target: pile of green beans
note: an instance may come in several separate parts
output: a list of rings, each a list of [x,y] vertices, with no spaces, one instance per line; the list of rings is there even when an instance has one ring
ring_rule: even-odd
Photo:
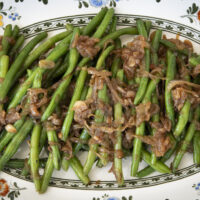
[[[175,173],[179,167],[183,157],[189,147],[193,146],[193,160],[196,165],[200,165],[200,133],[198,129],[200,120],[200,92],[200,74],[193,74],[194,69],[200,65],[200,56],[194,53],[186,46],[181,50],[174,41],[162,36],[162,30],[152,30],[151,22],[137,19],[135,27],[117,29],[117,18],[114,14],[114,9],[103,8],[85,27],[75,27],[71,24],[66,24],[66,30],[50,38],[46,32],[40,33],[24,45],[25,37],[21,34],[18,26],[7,25],[2,36],[0,52],[0,165],[0,172],[5,167],[21,169],[23,176],[30,174],[37,192],[43,193],[47,190],[53,171],[64,169],[63,173],[71,167],[79,179],[86,185],[90,183],[90,173],[95,163],[97,167],[103,167],[112,162],[112,169],[119,186],[123,186],[125,178],[123,172],[123,158],[132,155],[132,162],[130,170],[131,175],[139,178],[147,176],[156,171],[160,173]],[[89,118],[82,123],[77,121],[75,108],[76,103],[91,103],[95,95],[93,84],[95,75],[89,75],[89,67],[100,73],[107,73],[111,74],[103,78],[100,75],[102,85],[98,87],[96,95],[97,100],[91,105],[96,106]],[[89,39],[96,38],[95,46],[99,51],[93,58],[82,55],[80,50],[77,46],[77,41],[82,36]],[[97,133],[108,138],[110,133],[114,139],[109,139],[109,147],[100,142],[93,142],[99,139],[90,128],[91,123],[99,127],[106,126],[111,119],[110,128],[112,132],[101,131]],[[138,107],[150,104],[159,107],[158,111],[137,125]],[[30,151],[28,159],[12,159],[20,146],[30,135]],[[135,72],[132,78],[128,77],[126,69],[127,65],[126,60],[132,56],[144,54],[134,66],[127,66]],[[167,138],[169,142],[167,149],[158,156],[156,150],[156,140]],[[32,102],[45,98],[47,94],[47,101],[38,108],[39,115],[35,117],[31,111],[31,107],[37,105]],[[133,35],[133,48],[125,44],[122,48],[120,35]],[[186,95],[181,99],[182,107],[178,108],[174,93],[178,87]],[[128,105],[123,104],[123,91],[130,89],[134,95]],[[7,123],[7,117],[12,110],[18,113],[20,117],[12,123]],[[115,91],[119,97],[114,99],[110,83],[114,80],[118,84]],[[79,159],[80,151],[87,151],[87,157],[84,164]],[[111,114],[109,120],[102,105],[109,106]],[[37,98],[31,98],[30,91],[46,91],[38,94]],[[141,159],[149,165],[143,169],[138,171]],[[126,48],[132,53],[126,58],[121,55]],[[165,162],[174,155],[174,159],[170,168]],[[40,158],[41,151],[46,151],[47,158]],[[131,125],[126,125],[127,116],[133,120]],[[174,80],[182,82],[172,87]],[[154,143],[145,142],[145,138],[151,139]],[[183,76],[180,72],[183,68],[187,69]],[[160,130],[151,124],[159,124]],[[168,127],[164,125],[164,120],[168,121]],[[44,173],[40,175],[40,168],[44,169]],[[51,119],[56,116],[55,125]],[[46,63],[47,67],[42,67],[42,62]],[[143,70],[144,76],[137,72]],[[132,135],[127,139],[127,132]],[[140,38],[137,45],[134,41]],[[78,131],[74,131],[74,127],[78,127]],[[156,73],[152,72],[156,69]]]

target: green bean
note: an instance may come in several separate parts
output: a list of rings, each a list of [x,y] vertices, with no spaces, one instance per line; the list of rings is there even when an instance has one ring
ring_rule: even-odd
[[[114,32],[107,35],[103,38],[100,41],[97,45],[98,46],[101,48],[103,48],[104,45],[106,41],[110,40],[110,39],[114,40],[118,38],[122,35],[134,35],[138,34],[137,28],[131,28],[133,27],[129,28],[131,27],[127,28],[124,28],[117,30]]]
[[[161,173],[171,173],[171,171],[168,166],[167,166],[162,162],[159,160],[157,160],[153,165],[151,162],[151,156],[149,152],[143,149],[142,152],[142,157],[145,162],[149,164],[152,168]]]
[[[66,140],[66,139],[68,135],[71,124],[73,119],[74,113],[75,112],[71,110],[73,107],[75,102],[80,99],[81,93],[84,86],[85,81],[87,76],[87,71],[82,69],[77,80],[75,89],[69,107],[69,111],[67,114],[63,124],[62,130],[63,136],[62,135],[62,140]],[[121,35],[126,34],[137,34],[137,29],[133,28],[124,28],[126,29],[121,29],[114,32],[104,37],[98,44],[98,45],[102,49],[104,44],[107,40],[111,39],[115,40],[117,38]],[[83,59],[82,59],[78,66],[81,67],[85,66],[90,59],[91,58],[85,58]]]
[[[52,150],[53,161],[54,167],[55,169],[59,170],[60,168],[60,163],[61,159],[60,152],[58,146],[58,139],[55,131],[47,131],[47,135],[49,144]]]
[[[0,58],[0,78],[5,78],[6,75],[8,70],[9,64],[9,57],[6,55],[2,55]]]
[[[102,8],[100,12],[94,17],[93,18],[86,27],[83,28],[82,34],[85,35],[89,35],[94,31],[98,24],[100,24],[105,15],[107,11],[107,8],[105,7],[106,8]]]
[[[118,69],[121,63],[121,59],[116,55],[113,60],[111,68],[112,76],[112,77],[116,77]],[[120,39],[116,39],[115,43],[116,49],[121,48],[121,40]]]
[[[19,28],[16,24],[13,29],[12,34],[13,39],[16,39],[18,36],[19,32]]]
[[[172,42],[168,40],[162,39],[160,40],[161,44],[162,44],[167,47],[172,51],[176,51],[184,55],[188,56],[189,54],[189,50],[187,49],[178,49],[176,45],[177,44],[175,44]]]
[[[138,31],[140,35],[142,35],[147,41],[148,37],[147,30],[146,30],[144,22],[140,19],[139,18],[136,22]]]
[[[47,138],[47,134],[45,128],[43,128],[40,136],[39,147],[39,154],[40,154],[43,148]],[[30,156],[29,158],[21,173],[21,175],[27,177],[30,172],[30,167],[31,161]],[[41,161],[40,163],[39,161],[39,165],[42,165]]]
[[[30,159],[31,172],[32,178],[33,180],[35,185],[36,191],[39,191],[41,186],[41,182],[39,172],[39,144],[41,132],[41,125],[39,124],[35,124],[31,136],[31,142]]]
[[[73,149],[74,154],[75,156],[82,147],[84,142],[87,142],[90,137],[90,136],[87,130],[86,129],[82,129],[84,130],[82,131],[80,137],[79,138],[82,143],[79,143],[75,144],[74,148]]]
[[[175,172],[177,170],[180,163],[189,145],[193,138],[196,128],[196,121],[199,121],[200,111],[200,106],[198,106],[195,111],[194,114],[194,118],[193,122],[191,122],[188,128],[185,136],[179,148],[173,161],[172,166],[173,172]]]
[[[189,117],[190,110],[191,104],[189,100],[186,100],[186,101],[183,106],[179,114],[178,120],[176,124],[174,132],[174,136],[176,137],[180,136],[180,135],[183,131],[188,121]]]
[[[12,26],[13,25],[10,24],[6,25],[4,32],[3,38],[2,39],[2,43],[1,41],[2,45],[2,51],[0,52],[0,56],[5,55],[7,55],[11,45],[10,42],[9,38],[11,38],[12,34]]]
[[[14,169],[22,169],[24,166],[25,160],[23,159],[12,159],[6,163],[5,167],[8,167]]]
[[[95,162],[96,157],[96,153],[98,149],[98,144],[94,144],[96,143],[90,145],[90,149],[88,153],[87,159],[84,165],[83,171],[85,175],[88,175],[92,167],[94,162]],[[98,94],[98,98],[102,100],[104,102],[106,101],[107,89],[105,84],[102,90],[99,90]],[[103,114],[101,110],[96,110],[95,115],[95,122],[98,123],[102,123],[104,119],[104,118]]]
[[[65,26],[67,31],[73,31],[74,27],[72,24],[67,23]]]
[[[19,50],[22,46],[24,43],[25,39],[24,35],[20,35],[16,41],[16,42],[12,48],[11,49],[9,53],[9,58],[10,56],[11,60],[14,60]]]
[[[61,40],[61,43],[66,43],[63,41],[67,39],[65,38],[72,34],[70,33],[73,31],[64,31],[66,32],[62,32],[48,39],[43,43],[36,48],[28,57],[25,61],[23,68],[26,69],[41,55],[47,51],[49,49],[57,42]],[[70,39],[69,37],[68,41]]]
[[[32,49],[36,45],[47,36],[47,33],[45,32],[39,34],[28,43],[19,54],[11,66],[3,82],[0,86],[0,92],[1,90],[0,97],[1,102],[6,96],[8,92],[12,86],[13,84],[13,80],[16,75],[16,74],[19,70],[24,61],[24,60]]]
[[[193,150],[194,148],[193,155],[193,160],[196,165],[200,165],[200,131],[196,131],[194,135],[193,142]]]
[[[47,137],[47,133],[45,128],[43,127],[40,138],[39,147],[39,152],[41,152],[45,144]]]
[[[39,191],[40,189],[41,183],[39,171],[39,159],[40,149],[39,149],[41,133],[41,128],[42,130],[41,124],[35,124],[32,131],[31,138],[31,139],[30,157],[27,164],[31,165],[30,166],[32,178],[35,185],[36,191]],[[41,88],[42,82],[42,75],[43,74],[39,73],[35,76],[33,84],[33,88]]]
[[[65,73],[69,65],[69,54],[70,53],[66,54],[65,58],[62,64],[59,68],[59,69],[56,70],[52,77],[52,79],[58,78],[59,77]]]
[[[45,72],[44,76],[44,80],[47,80],[44,85],[44,87],[46,87],[50,84],[52,84],[53,80],[52,82],[52,78],[55,73],[60,67],[63,62],[63,58],[62,57],[60,58],[56,61],[55,66],[51,69],[49,69],[49,70]],[[48,81],[51,80],[50,82]]]
[[[160,159],[162,163],[163,162],[164,162],[168,160],[174,153],[177,147],[176,141],[172,135],[171,133],[170,137],[173,142],[172,147],[172,148],[167,151],[164,156]],[[137,177],[141,178],[149,175],[155,171],[155,169],[154,169],[150,166],[148,166],[146,167],[137,173]]]
[[[174,136],[176,137],[180,136],[180,135],[184,129],[189,119],[190,110],[191,106],[190,100],[186,100],[179,114],[177,123],[176,124],[174,132]],[[185,80],[190,81],[190,79],[189,75],[186,75],[185,78]]]
[[[148,36],[149,34],[151,29],[152,23],[152,22],[148,20],[146,21],[145,22],[145,26],[147,33]]]
[[[138,170],[141,154],[142,146],[142,142],[139,138],[135,138],[134,140],[133,149],[132,159],[131,172],[131,176],[135,176]],[[146,103],[150,101],[151,100],[151,96],[154,91],[155,91],[156,87],[156,86],[160,80],[161,79],[157,79],[155,80],[151,80],[148,85],[147,90],[143,99],[142,103]],[[140,136],[144,135],[145,129],[145,122],[142,122],[136,129],[136,135],[140,135]]]
[[[193,66],[199,65],[200,63],[200,56],[196,56],[198,57],[190,57],[189,59],[189,63]]]
[[[0,142],[1,140],[6,134],[7,133],[5,129],[4,130],[0,132]]]
[[[117,21],[117,17],[115,16],[113,16],[112,22],[109,29],[109,33],[115,32],[116,31]]]
[[[51,177],[54,169],[53,160],[53,158],[52,153],[49,153],[48,159],[45,167],[43,177],[42,175],[41,186],[39,193],[41,193],[41,194],[45,192],[47,190],[50,180]]]
[[[8,145],[0,159],[0,170],[2,170],[5,165],[10,159],[17,151],[19,147],[19,146],[25,139],[32,128],[33,127],[33,123],[31,119],[27,119],[26,121],[15,136]]]
[[[167,52],[167,70],[166,74],[165,91],[165,100],[166,114],[167,116],[170,120],[172,124],[172,127],[176,126],[175,125],[175,117],[172,99],[171,92],[167,88],[170,81],[174,79],[176,71],[176,58],[174,54],[169,50]]]
[[[152,116],[152,121],[155,122],[159,122],[160,119],[159,114],[160,113],[156,113],[156,114]],[[158,102],[157,94],[155,92],[152,97],[152,103],[159,105]],[[151,163],[154,164],[155,164],[155,163],[157,159],[156,155],[154,155],[156,154],[152,152],[151,155]],[[154,128],[152,130],[152,135],[154,136],[155,135],[157,130]]]
[[[65,91],[69,85],[73,75],[72,73],[77,65],[78,59],[79,59],[79,55],[78,50],[74,47],[70,49],[69,62],[69,66],[67,69],[67,70],[63,76],[63,79],[59,86],[55,91],[48,106],[47,107],[42,116],[41,121],[43,121],[47,120],[50,115],[52,114],[56,107],[59,103],[63,96]],[[79,28],[75,28],[73,32],[73,34],[71,42],[71,46],[72,46],[75,38],[80,35],[80,30]]]
[[[156,67],[158,64],[158,57],[157,53],[159,48],[160,39],[161,41],[162,31],[160,30],[156,30],[155,34],[152,41],[152,51],[153,51],[151,56],[152,62]],[[158,104],[157,94],[155,92],[152,97],[152,103],[157,104]],[[153,164],[155,163],[157,159],[155,153],[152,152],[151,155],[151,163]],[[153,116],[152,117],[152,121],[155,122],[159,122],[159,115],[158,113]],[[155,135],[156,131],[156,129],[153,129],[152,131],[152,135]]]
[[[42,68],[38,68],[40,67],[36,68],[37,69],[32,72],[32,73],[20,87],[17,91],[17,93],[16,93],[11,101],[8,106],[8,110],[17,106],[21,101],[23,97],[26,93],[29,88],[31,87],[35,77],[38,73],[42,73],[40,72],[45,70]]]
[[[0,153],[4,148],[16,134],[17,133],[6,132],[4,136],[4,137],[1,138],[0,143]],[[15,127],[18,132],[19,130],[22,126],[25,120],[25,117],[22,117],[22,118],[14,123],[14,127]]]
[[[62,156],[62,160],[61,164],[62,168],[64,171],[68,171],[69,165],[69,163],[70,165],[69,160],[66,159],[66,156],[64,152]]]
[[[144,96],[148,82],[148,78],[146,77],[142,77],[140,81],[139,87],[137,91],[136,95],[134,99],[134,103],[135,105],[139,104],[142,100],[142,99]],[[147,40],[148,38],[147,31],[146,31],[144,23],[142,20],[137,20],[137,26],[139,34],[146,38]],[[148,73],[149,72],[150,62],[150,50],[146,48],[145,49],[145,69]]]
[[[5,167],[7,167],[13,169],[20,169],[24,168],[26,161],[26,159],[11,159],[6,163]],[[44,168],[47,160],[46,158],[41,158],[43,159],[40,159],[39,167],[42,168]]]
[[[114,156],[114,166],[115,176],[118,183],[118,185],[123,185],[124,183],[123,173],[122,168],[122,159],[118,157],[117,153],[119,152],[117,151],[122,151],[122,133],[121,131],[117,131],[116,134],[116,142],[114,148],[115,151]],[[122,105],[120,103],[116,103],[114,106],[114,119],[117,123],[118,122],[121,120],[122,114]],[[123,81],[123,70],[121,69],[122,70],[118,70],[117,77],[120,81]]]
[[[159,45],[162,35],[162,30],[156,30],[155,34],[152,41],[152,48],[153,52],[157,53],[158,51]]]
[[[88,185],[90,181],[87,175],[84,174],[83,169],[83,168],[80,162],[76,156],[73,157],[69,160],[70,164],[70,165],[78,177],[83,183],[87,185],[87,183]]]

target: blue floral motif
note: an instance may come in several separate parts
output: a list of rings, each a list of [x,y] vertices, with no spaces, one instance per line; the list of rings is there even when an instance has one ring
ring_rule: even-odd
[[[108,0],[90,0],[89,2],[91,6],[97,7],[101,7],[107,4],[108,2]]]
[[[196,192],[197,190],[197,194],[200,195],[200,182],[196,184],[192,184],[194,185],[192,186],[195,190]]]
[[[118,198],[114,197],[110,197],[106,200],[120,200]]]
[[[10,19],[13,21],[14,21],[18,18],[19,14],[17,13],[12,13],[7,17]]]

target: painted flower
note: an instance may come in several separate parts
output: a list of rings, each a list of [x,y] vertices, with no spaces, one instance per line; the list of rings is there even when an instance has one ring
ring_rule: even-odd
[[[12,13],[7,17],[13,21],[15,21],[19,16],[19,14],[17,13]]]
[[[108,2],[108,0],[91,0],[89,1],[91,6],[97,7],[101,7],[107,4]]]
[[[0,15],[0,27],[4,26],[3,25],[3,17],[4,16]]]
[[[200,9],[197,14],[197,17],[200,22]]]
[[[9,191],[9,187],[7,183],[4,179],[0,179],[0,196],[6,196],[7,195]]]

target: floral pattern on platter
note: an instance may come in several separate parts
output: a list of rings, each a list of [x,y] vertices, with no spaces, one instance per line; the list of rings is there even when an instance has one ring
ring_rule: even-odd
[[[48,5],[48,0],[39,0],[37,1],[41,2],[46,5],[47,3]],[[25,1],[23,0],[15,0],[16,3]]]
[[[186,15],[182,15],[181,18],[188,18],[190,22],[191,23],[196,22],[194,23],[199,23],[200,25],[200,10],[199,6],[196,5],[196,3],[193,3],[191,6],[190,5],[186,11],[187,13]]]
[[[78,8],[84,8],[82,7],[88,8],[89,6],[96,7],[104,7],[102,6],[116,7],[117,5],[117,3],[121,0],[76,0],[74,1],[78,1]],[[157,4],[158,3],[162,0],[156,0]]]
[[[195,190],[196,192],[197,190],[197,195],[199,195],[200,197],[200,182],[196,184],[192,184],[194,185],[192,186]]]
[[[21,190],[25,190],[27,188],[20,188],[17,184],[16,182],[15,182],[9,186],[6,180],[2,179],[0,179],[0,200],[5,200],[5,198],[7,199],[14,200],[14,199],[19,197],[21,193],[20,192]]]
[[[3,21],[4,17],[8,17],[10,20],[15,21],[20,19],[22,17],[16,12],[16,8],[12,6],[11,6],[8,8],[4,8],[4,3],[2,2],[0,2],[0,26],[1,28],[4,27],[4,23]]]
[[[122,198],[116,197],[111,196],[113,197],[111,197],[107,194],[105,194],[100,197],[93,197],[92,200],[133,200],[133,196],[131,195],[130,197],[130,195],[126,197],[124,196],[120,197]]]

